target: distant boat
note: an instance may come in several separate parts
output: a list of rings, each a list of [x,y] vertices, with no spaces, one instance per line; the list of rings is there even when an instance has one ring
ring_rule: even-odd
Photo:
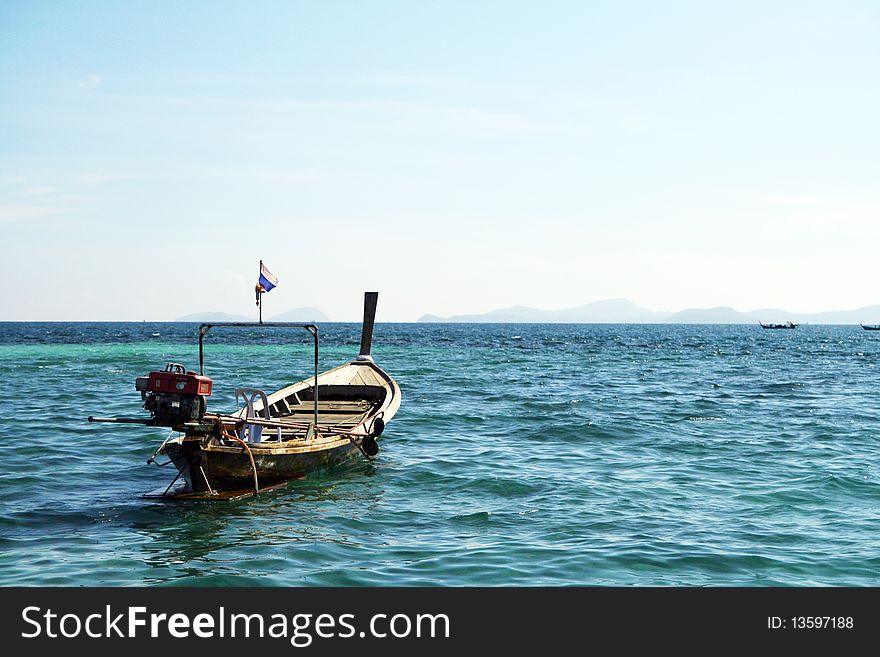
[[[793,323],[789,321],[782,324],[766,324],[759,322],[760,326],[764,329],[794,329],[798,327],[798,324]]]
[[[861,327],[865,330],[872,331],[876,331],[880,330],[880,325],[868,325],[860,324]]]

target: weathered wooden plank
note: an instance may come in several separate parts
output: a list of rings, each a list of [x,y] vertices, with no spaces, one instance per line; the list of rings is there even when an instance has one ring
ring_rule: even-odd
[[[359,370],[358,374],[363,382],[367,385],[382,385],[382,382],[378,378],[371,368],[361,367]]]

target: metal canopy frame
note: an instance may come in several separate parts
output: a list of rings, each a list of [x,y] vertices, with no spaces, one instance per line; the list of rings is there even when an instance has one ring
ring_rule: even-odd
[[[223,322],[201,323],[199,329],[199,358],[200,374],[204,376],[204,338],[211,328],[216,327],[260,328],[264,327],[281,328],[299,328],[306,329],[313,336],[314,346],[314,423],[316,434],[318,425],[318,405],[319,401],[318,382],[319,336],[319,328],[317,324],[311,323],[302,324],[298,323],[277,322],[273,323]],[[269,415],[269,408],[265,409],[267,419]]]

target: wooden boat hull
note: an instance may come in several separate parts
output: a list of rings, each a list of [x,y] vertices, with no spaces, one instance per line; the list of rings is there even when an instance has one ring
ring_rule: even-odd
[[[200,440],[183,440],[178,443],[167,443],[165,451],[185,480],[190,492],[205,492],[252,488],[254,484],[253,470],[249,456],[243,446],[206,445]],[[303,477],[314,471],[364,459],[364,455],[358,447],[347,438],[309,451],[285,450],[272,446],[249,445],[256,469],[260,488]]]
[[[160,451],[169,457],[193,493],[243,489],[255,486],[254,471],[260,488],[303,477],[310,472],[367,457],[369,441],[375,441],[375,436],[367,437],[367,427],[375,427],[378,419],[384,424],[393,417],[400,405],[401,393],[396,382],[370,359],[349,363],[320,374],[317,380],[319,396],[319,431],[313,431],[314,395],[314,378],[293,384],[267,396],[268,414],[259,400],[254,404],[259,420],[289,423],[291,428],[265,428],[259,440],[238,440],[243,424],[248,422],[244,408],[232,416],[206,415],[206,423],[163,445]]]

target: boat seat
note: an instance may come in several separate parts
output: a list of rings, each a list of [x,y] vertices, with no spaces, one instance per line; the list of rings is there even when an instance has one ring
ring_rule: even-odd
[[[266,393],[261,390],[253,388],[239,388],[235,390],[236,405],[239,406],[239,398],[244,399],[246,412],[244,417],[245,423],[239,431],[239,438],[247,442],[256,443],[262,442],[262,435],[265,427],[258,425],[245,422],[247,419],[260,418],[254,404],[255,399],[260,398],[262,402],[262,408],[264,412],[264,419],[270,419],[268,399]],[[276,428],[276,439],[281,441],[281,428]]]

